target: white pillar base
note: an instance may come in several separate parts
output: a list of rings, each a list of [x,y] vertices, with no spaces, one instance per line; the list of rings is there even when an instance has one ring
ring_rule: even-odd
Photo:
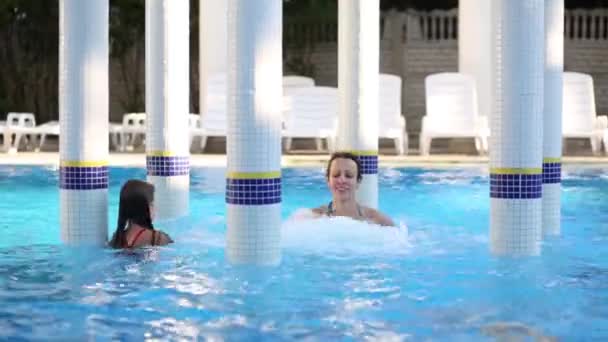
[[[155,219],[160,220],[176,219],[188,215],[189,211],[189,175],[183,175],[179,176],[148,176],[148,181],[155,186],[154,206],[155,214]]]
[[[541,251],[541,245],[542,199],[503,199],[491,198],[490,233],[490,246],[492,253],[497,255],[520,256],[539,255]]]
[[[60,208],[62,208],[60,215],[61,239],[65,244],[74,245],[81,245],[90,244],[100,246],[105,245],[108,236],[108,216],[107,218],[108,193],[108,189],[88,190],[72,190],[60,189]]]
[[[559,235],[561,231],[560,215],[561,207],[561,183],[557,183],[555,184],[543,184],[543,195],[542,199],[543,211],[543,235]]]
[[[281,206],[279,202],[278,204],[256,206],[227,204],[227,224],[228,228],[227,235],[226,253],[229,261],[234,264],[278,265],[280,263],[281,255],[280,251],[281,247]]]
[[[362,205],[372,208],[378,208],[378,174],[364,174],[358,190],[356,196],[358,202]]]

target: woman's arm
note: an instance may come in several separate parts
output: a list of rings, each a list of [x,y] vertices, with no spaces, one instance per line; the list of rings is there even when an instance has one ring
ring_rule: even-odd
[[[392,219],[388,216],[377,210],[376,209],[368,208],[368,209],[370,213],[369,217],[373,222],[382,226],[389,226],[396,227],[396,225]]]
[[[316,208],[312,208],[311,211],[317,216],[322,216],[326,215],[327,211],[327,206],[323,205],[321,206]]]
[[[381,213],[379,213],[379,216],[378,223],[383,226],[388,226],[395,227],[397,226],[393,220],[389,217],[388,216]]]

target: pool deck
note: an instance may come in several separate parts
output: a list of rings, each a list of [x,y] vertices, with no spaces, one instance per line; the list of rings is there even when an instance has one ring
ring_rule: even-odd
[[[488,164],[488,156],[453,154],[438,154],[429,156],[409,155],[405,156],[387,155],[380,155],[379,162],[381,167],[450,167],[483,166]],[[57,166],[59,162],[59,152],[20,152],[14,154],[0,153],[0,165],[28,165]],[[328,159],[328,154],[283,154],[282,159],[282,167],[317,167],[324,166]],[[145,153],[110,153],[108,161],[110,166],[136,167],[145,167]],[[565,166],[576,165],[588,167],[608,167],[608,156],[564,156],[561,161]],[[190,165],[196,167],[226,167],[226,154],[191,154],[190,159]]]

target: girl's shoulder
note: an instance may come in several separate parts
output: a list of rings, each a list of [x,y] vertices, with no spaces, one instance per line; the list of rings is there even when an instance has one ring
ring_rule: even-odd
[[[151,234],[152,236],[151,244],[155,246],[163,246],[174,242],[172,238],[166,233],[161,230],[158,230],[154,229]]]
[[[152,229],[147,229],[143,227],[137,226],[132,226],[125,232],[126,248],[132,248],[141,247],[149,245],[152,238]]]
[[[161,230],[144,228],[138,226],[138,230],[131,232],[127,232],[127,242],[128,246],[132,248],[134,247],[157,246],[163,246],[173,242],[172,238],[166,233]]]

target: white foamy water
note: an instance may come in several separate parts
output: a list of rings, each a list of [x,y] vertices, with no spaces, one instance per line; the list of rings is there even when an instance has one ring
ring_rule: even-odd
[[[401,223],[399,227],[386,227],[361,221],[354,220],[346,217],[326,217],[316,218],[309,209],[299,209],[293,215],[282,223],[281,243],[284,250],[292,252],[299,252],[323,255],[329,254],[334,255],[338,254],[363,255],[373,254],[396,255],[409,253],[411,245],[408,239],[408,230],[406,225]],[[177,243],[190,243],[199,244],[210,247],[225,248],[225,232],[212,231],[208,227],[217,226],[217,222],[211,221],[196,224],[186,231],[180,231],[174,238]]]
[[[282,236],[282,244],[284,249],[301,251],[309,253],[330,254],[402,254],[408,253],[410,248],[407,227],[403,224],[399,227],[385,227],[344,217],[328,217],[314,218],[308,209],[300,209],[291,217],[283,223]]]

